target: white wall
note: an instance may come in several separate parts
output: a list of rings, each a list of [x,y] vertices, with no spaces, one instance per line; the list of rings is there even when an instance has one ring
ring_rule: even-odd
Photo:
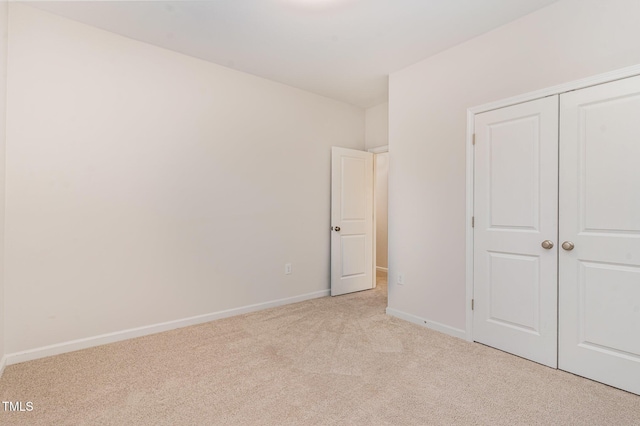
[[[10,13],[6,213],[6,352],[12,353],[81,338],[327,290],[329,286],[330,145],[364,149],[364,110],[339,102],[125,38],[42,12],[24,5],[11,4]],[[294,274],[284,276],[284,263],[292,262]]]
[[[466,108],[640,63],[640,26],[636,23],[640,12],[640,3],[636,0],[564,0],[493,31],[391,75],[389,108],[390,124],[390,177],[389,236],[390,270],[389,305],[391,309],[449,327],[454,334],[465,329],[465,152]],[[404,274],[405,285],[394,284],[398,273]]]
[[[365,141],[367,149],[377,147],[388,145],[388,117],[389,105],[387,102],[369,108],[365,110]]]
[[[6,117],[7,57],[8,6],[8,1],[0,1],[0,375],[4,367],[5,343],[5,316],[4,281],[4,267],[5,263],[4,254],[4,236],[5,200],[5,179]]]
[[[383,268],[388,268],[388,164],[389,152],[376,154],[375,158],[376,162],[376,181],[375,185],[376,215],[376,267]]]

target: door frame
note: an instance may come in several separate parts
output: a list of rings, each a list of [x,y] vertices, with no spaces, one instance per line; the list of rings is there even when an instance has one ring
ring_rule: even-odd
[[[474,237],[472,224],[474,200],[474,130],[475,115],[481,113],[526,102],[554,95],[559,95],[563,93],[630,77],[640,75],[640,64],[604,73],[578,80],[527,93],[520,95],[472,107],[467,109],[466,156],[466,212],[465,216],[466,222],[465,228],[466,236],[466,306],[465,310],[466,314],[466,340],[473,343],[473,314],[472,303],[474,291],[473,277],[474,273]]]
[[[368,150],[366,151],[374,154],[374,170],[373,174],[374,180],[374,189],[373,202],[374,206],[373,213],[373,257],[374,279],[374,283],[373,288],[377,287],[377,227],[377,214],[376,210],[377,202],[377,178],[377,162],[375,159],[377,154],[385,153],[389,152],[389,145],[385,145],[366,149]],[[387,269],[387,280],[388,278],[388,267]]]

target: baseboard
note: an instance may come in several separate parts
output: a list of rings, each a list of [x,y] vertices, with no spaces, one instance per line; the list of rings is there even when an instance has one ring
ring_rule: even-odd
[[[388,273],[388,268],[384,267],[376,267],[376,270],[381,272],[385,272]]]
[[[386,313],[391,316],[399,318],[409,322],[414,323],[445,334],[465,340],[466,340],[466,331],[461,329],[456,328],[433,321],[390,308],[386,308]]]
[[[4,372],[5,368],[7,364],[7,357],[5,354],[0,360],[0,378],[1,378]]]
[[[331,295],[329,289],[306,294],[227,310],[171,321],[100,335],[56,344],[19,352],[7,354],[3,359],[1,366],[10,365],[56,355],[116,342],[149,335],[180,328],[257,311],[323,297]]]

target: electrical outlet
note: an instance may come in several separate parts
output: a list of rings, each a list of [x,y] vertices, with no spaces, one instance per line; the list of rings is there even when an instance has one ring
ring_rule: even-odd
[[[397,284],[400,285],[404,285],[404,278],[403,274],[399,273],[401,274],[398,274],[397,280]]]
[[[292,273],[292,265],[291,263],[287,263],[286,265],[285,263],[285,274],[287,274],[287,275]]]

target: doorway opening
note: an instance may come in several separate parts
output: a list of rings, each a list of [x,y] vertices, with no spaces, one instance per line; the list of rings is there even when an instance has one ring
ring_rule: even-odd
[[[374,245],[375,287],[382,286],[386,289],[388,278],[388,186],[389,158],[388,145],[370,150],[374,155]]]
[[[331,213],[331,295],[336,296],[376,288],[378,273],[386,284],[387,260],[387,227],[388,169],[389,159],[386,147],[372,149],[368,152],[332,146]]]

